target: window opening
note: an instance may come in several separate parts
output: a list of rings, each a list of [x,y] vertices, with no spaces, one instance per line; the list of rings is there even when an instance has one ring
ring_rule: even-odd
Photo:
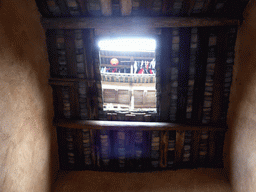
[[[100,61],[101,78],[103,98],[103,111],[114,111],[119,112],[123,111],[136,112],[156,112],[156,83],[155,56],[156,42],[154,39],[144,38],[113,38],[111,39],[104,39],[99,41],[98,45],[100,49],[99,55]]]

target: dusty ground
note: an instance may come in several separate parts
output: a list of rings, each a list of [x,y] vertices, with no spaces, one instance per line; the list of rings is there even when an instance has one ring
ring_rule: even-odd
[[[73,191],[78,192],[98,192],[109,191],[113,192],[122,191],[127,191],[131,192],[135,191],[146,192],[150,191],[159,192],[163,192],[167,191],[176,192],[231,192],[230,186],[228,182],[225,178],[225,174],[219,169],[195,169],[189,170],[166,171],[146,173],[118,173],[106,172],[84,171],[79,172],[77,171],[59,173],[59,180],[55,183],[54,192],[69,192]]]

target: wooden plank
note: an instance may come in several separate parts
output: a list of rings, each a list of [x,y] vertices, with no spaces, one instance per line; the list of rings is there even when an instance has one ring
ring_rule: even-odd
[[[127,16],[131,14],[132,8],[132,0],[120,0],[120,2],[121,12],[122,16]]]
[[[101,18],[95,17],[89,17],[85,18],[56,18],[52,19],[46,18],[42,19],[42,25],[47,29],[83,29],[90,28],[103,29],[122,28],[125,30],[140,28],[148,27],[153,28],[160,28],[181,27],[189,27],[218,26],[235,25],[235,26],[239,25],[239,20],[233,19],[228,19],[206,18],[190,18],[182,17],[177,18],[167,17],[112,17],[105,17]]]
[[[46,31],[46,39],[48,52],[50,65],[50,73],[51,77],[56,77],[60,76],[59,70],[58,55],[56,41],[56,30],[52,29],[50,29]]]
[[[185,121],[186,119],[187,98],[189,73],[190,55],[190,50],[191,32],[191,28],[181,28],[180,31],[180,41],[179,45],[180,45],[179,57],[179,61],[178,86],[178,97],[177,106],[176,121],[181,123]]]
[[[161,131],[160,140],[160,167],[165,168],[167,167],[167,163],[168,147],[168,131]]]
[[[75,50],[75,31],[73,30],[65,30],[64,40],[65,40],[66,59],[67,60],[68,76],[72,78],[76,78],[77,76],[77,71],[76,58],[76,54],[74,54]]]
[[[192,159],[193,165],[194,166],[196,167],[198,164],[199,148],[200,140],[201,136],[201,132],[203,131],[194,131],[193,133],[192,148],[192,152],[191,150],[192,155]]]
[[[182,159],[184,151],[184,143],[185,135],[185,131],[176,131],[176,140],[175,155],[175,163],[178,167],[179,166],[182,164]]]
[[[110,0],[100,0],[101,9],[103,17],[104,16],[111,16],[112,14],[112,1]]]
[[[192,117],[193,121],[197,122],[201,122],[203,109],[204,97],[205,84],[206,74],[206,67],[208,55],[208,47],[210,32],[208,28],[198,28],[198,51],[196,59],[196,73],[194,87],[193,96],[192,113]]]
[[[95,30],[95,35],[98,36],[102,37],[117,36],[122,36],[139,35],[146,35],[149,37],[153,37],[154,39],[155,35],[157,35],[161,34],[161,29],[159,28],[152,28],[148,26],[149,27],[137,28],[139,27],[134,28],[130,27],[132,28],[97,28]]]
[[[223,27],[219,29],[217,37],[217,54],[215,64],[213,91],[212,110],[212,114],[211,123],[212,121],[215,125],[216,124],[220,121],[222,113],[223,104],[224,96],[224,90],[225,70],[225,66],[227,54],[226,49],[227,47],[228,29]]]
[[[219,124],[219,126],[196,126],[177,124],[172,123],[152,122],[138,122],[116,121],[111,121],[89,120],[68,120],[64,119],[62,120],[55,120],[54,125],[57,126],[70,128],[77,129],[86,129],[84,128],[92,129],[96,129],[117,130],[144,130],[148,131],[153,130],[159,131],[164,130],[183,130],[181,131],[189,130],[193,130],[202,131],[200,130],[209,131],[222,131],[226,132],[227,126],[222,124]]]

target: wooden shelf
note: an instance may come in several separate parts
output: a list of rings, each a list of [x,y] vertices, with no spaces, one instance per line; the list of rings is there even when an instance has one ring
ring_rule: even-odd
[[[218,126],[207,126],[201,125],[197,126],[189,125],[176,124],[172,123],[156,122],[142,122],[120,121],[111,121],[89,120],[58,120],[54,122],[55,126],[68,128],[75,129],[92,129],[119,130],[147,130],[147,131],[151,130],[155,130],[159,131],[161,130],[168,131],[166,130],[175,131],[183,131],[187,130],[200,131],[220,131],[225,132],[227,128],[225,125],[217,127]]]

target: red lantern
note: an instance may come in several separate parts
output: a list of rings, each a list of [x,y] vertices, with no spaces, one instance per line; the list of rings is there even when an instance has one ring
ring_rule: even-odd
[[[113,58],[110,60],[110,64],[114,66],[116,66],[120,63],[119,62],[117,58]]]

